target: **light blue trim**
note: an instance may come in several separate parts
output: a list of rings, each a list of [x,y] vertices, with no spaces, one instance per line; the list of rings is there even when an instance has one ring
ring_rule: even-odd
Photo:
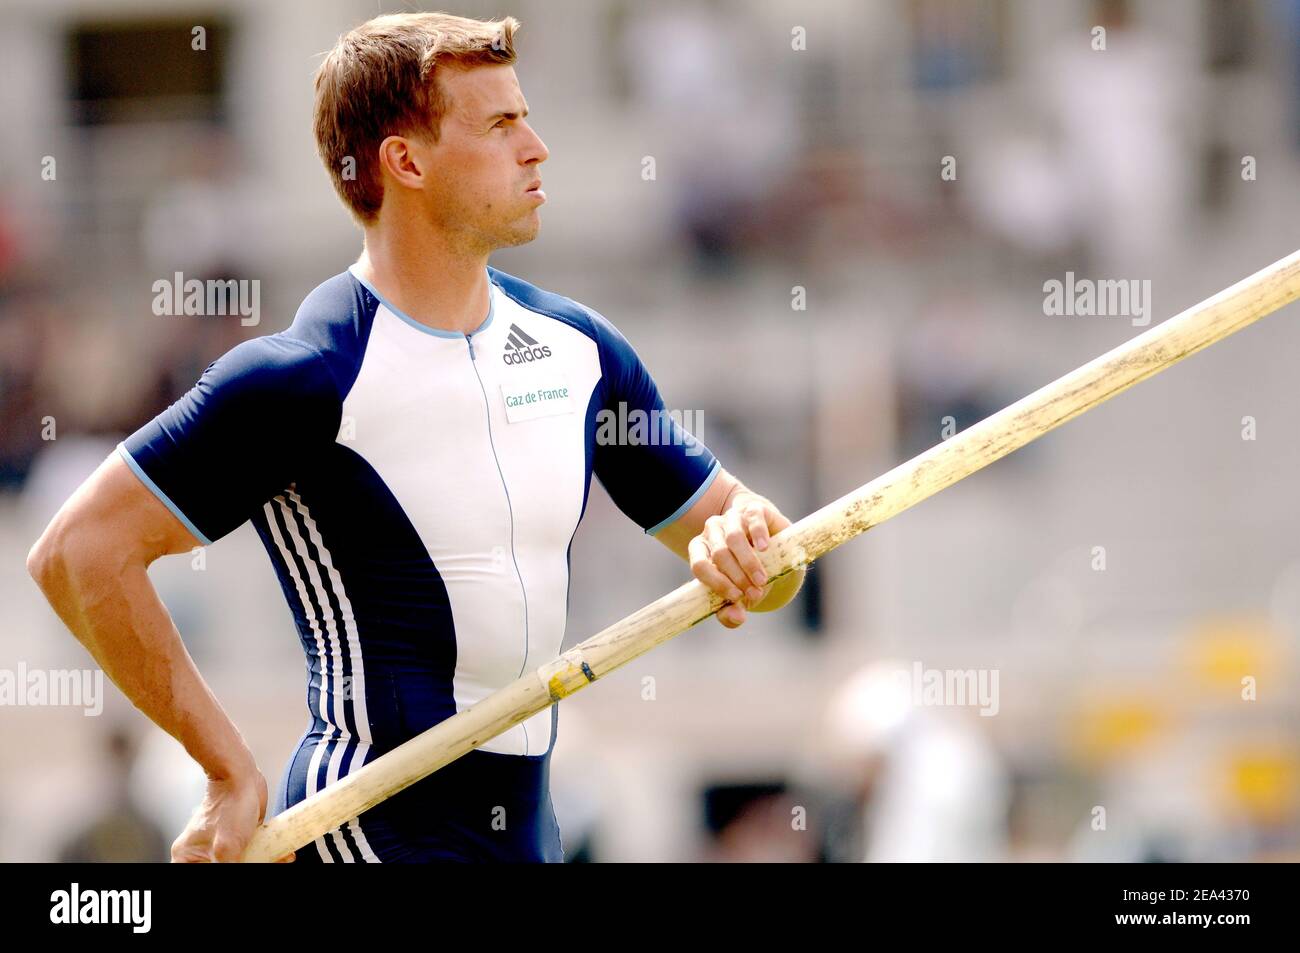
[[[133,472],[183,524],[191,533],[205,545],[211,545],[212,541],[205,536],[193,523],[155,483],[143,470],[126,449],[123,442],[119,442],[116,449]]]
[[[480,326],[467,334],[435,328],[414,319],[393,305],[368,282],[357,273],[355,263],[348,268],[349,273],[371,294],[392,313],[405,323],[422,332],[439,337],[456,339],[467,338],[483,331],[490,325],[494,315],[495,299],[493,292],[493,283],[489,274],[489,310],[487,316]]]
[[[715,459],[713,466],[705,480],[689,499],[685,502],[670,516],[653,527],[645,530],[646,534],[653,535],[666,526],[674,522],[690,509],[707,490],[720,471],[720,461]]]

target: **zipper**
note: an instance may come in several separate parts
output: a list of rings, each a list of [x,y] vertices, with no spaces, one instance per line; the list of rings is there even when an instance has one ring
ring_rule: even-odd
[[[511,544],[510,548],[512,560],[520,586],[524,604],[525,640],[525,650],[518,678],[522,676],[526,666],[529,653],[528,616],[527,593],[517,561],[514,548],[514,528],[513,509],[508,490],[496,451],[491,425],[490,406],[481,376],[477,369],[476,358],[471,334],[466,334],[469,353],[483,396],[490,445],[507,504],[510,523]],[[528,755],[528,739],[526,726],[519,722],[525,733],[525,755]]]

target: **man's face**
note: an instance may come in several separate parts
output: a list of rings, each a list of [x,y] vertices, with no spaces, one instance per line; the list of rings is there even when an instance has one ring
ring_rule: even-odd
[[[448,103],[436,144],[431,138],[416,140],[412,145],[426,173],[422,193],[432,220],[467,249],[486,251],[533,241],[540,227],[539,207],[547,200],[540,188],[540,165],[549,155],[545,145],[523,118],[529,113],[513,68],[505,65],[489,65],[463,69],[439,69],[439,80]]]

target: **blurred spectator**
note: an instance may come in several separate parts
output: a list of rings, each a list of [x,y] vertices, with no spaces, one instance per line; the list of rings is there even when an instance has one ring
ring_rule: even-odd
[[[1050,47],[1033,84],[1056,128],[1062,192],[1068,196],[1071,216],[1085,238],[1096,268],[1106,275],[1137,268],[1183,233],[1187,214],[1195,198],[1195,122],[1202,109],[1195,61],[1162,36],[1134,23],[1127,0],[1097,0],[1088,19]],[[1103,28],[1105,49],[1095,49],[1092,29]]]
[[[72,836],[60,849],[58,855],[59,862],[110,862],[114,863],[159,862],[169,859],[170,843],[160,829],[139,810],[129,793],[129,780],[136,747],[125,729],[114,728],[107,738],[104,754],[108,761],[108,782],[103,792],[104,810],[89,825]]]
[[[825,729],[829,745],[859,804],[866,862],[984,862],[1004,859],[1009,786],[999,755],[980,733],[968,725],[963,713],[921,706],[908,689],[909,669],[901,664],[881,662],[861,669],[836,691],[827,707]]]

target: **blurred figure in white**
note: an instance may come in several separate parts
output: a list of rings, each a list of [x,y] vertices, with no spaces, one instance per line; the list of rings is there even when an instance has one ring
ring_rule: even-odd
[[[878,662],[857,671],[830,699],[823,726],[837,772],[850,779],[859,808],[865,843],[864,862],[990,862],[1004,859],[1009,786],[999,753],[968,720],[972,713],[922,705],[910,688],[911,666],[900,662]]]
[[[1139,266],[1185,232],[1186,210],[1193,205],[1195,120],[1200,99],[1195,63],[1179,53],[1177,44],[1134,24],[1127,0],[1100,0],[1092,6],[1088,20],[1048,49],[1032,87],[1040,92],[1045,110],[1055,125],[1065,194],[1069,196],[1072,216],[1096,267],[1103,275]]]
[[[999,136],[981,129],[973,145],[980,158],[972,164],[966,201],[980,223],[1029,255],[1063,255],[1078,245],[1087,250],[1089,266],[1103,276],[1120,275],[1176,253],[1172,246],[1185,234],[1196,188],[1197,148],[1205,134],[1200,124],[1205,96],[1195,61],[1181,52],[1179,45],[1135,24],[1126,0],[1099,0],[1087,9],[1087,17],[1027,62],[1025,84],[1037,114],[1028,123],[1023,116],[1009,117]]]

